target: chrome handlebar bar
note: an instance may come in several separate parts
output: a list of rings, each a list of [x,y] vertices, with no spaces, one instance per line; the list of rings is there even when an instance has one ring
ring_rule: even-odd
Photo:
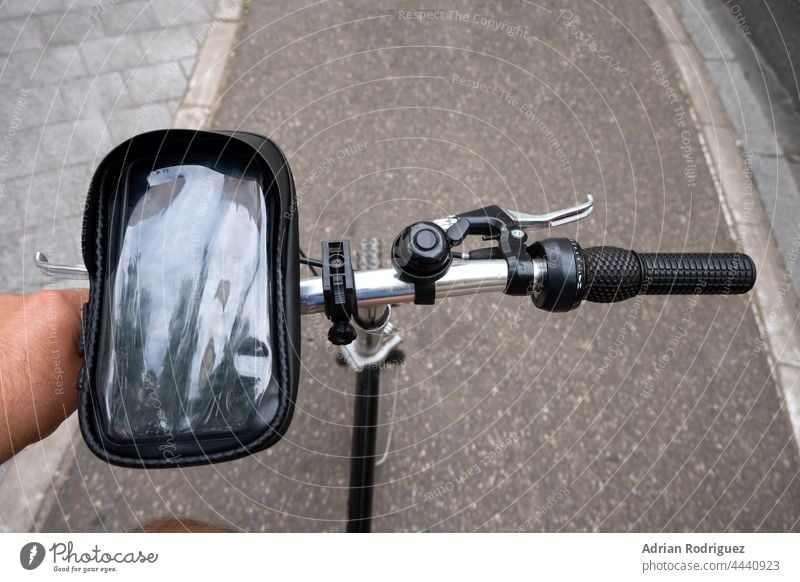
[[[460,296],[486,292],[503,292],[507,287],[508,269],[507,262],[502,259],[454,261],[446,274],[435,283],[436,298]],[[412,303],[415,298],[415,284],[403,281],[394,268],[354,272],[356,295],[359,309],[391,304]],[[321,277],[300,280],[300,301],[302,314],[308,314],[324,312],[324,299]],[[546,266],[543,260],[534,260],[534,280],[542,281]]]
[[[501,259],[489,259],[487,260],[455,260],[445,277],[435,282],[436,298],[442,298],[488,292],[503,292],[507,286],[508,269],[506,261]],[[360,309],[392,304],[413,303],[415,298],[415,284],[402,281],[394,267],[376,270],[362,271],[355,271],[356,298]],[[300,280],[300,302],[302,314],[324,313],[324,300],[321,276]],[[73,279],[84,280],[88,279],[88,274],[82,265],[61,265],[50,263],[44,253],[37,253],[35,260],[36,265],[46,276],[59,279]],[[545,266],[543,261],[534,261],[535,280],[539,281],[544,277]]]

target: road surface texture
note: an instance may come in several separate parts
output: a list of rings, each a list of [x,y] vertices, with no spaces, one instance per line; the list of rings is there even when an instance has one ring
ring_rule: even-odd
[[[574,236],[585,246],[608,244],[649,251],[735,250],[672,63],[647,3],[428,3],[434,13],[419,15],[420,2],[297,2],[249,3],[214,126],[270,134],[290,157],[299,192],[302,247],[316,257],[322,240],[379,236],[386,246],[407,223],[495,203],[518,210],[544,212],[596,196],[595,213],[578,225],[536,235]],[[384,422],[393,424],[389,455],[377,474],[375,531],[784,531],[800,529],[799,455],[766,359],[758,348],[759,333],[746,296],[646,298],[609,306],[589,303],[566,315],[537,312],[526,298],[483,295],[443,301],[435,306],[396,309],[394,318],[405,338],[406,365],[384,372]],[[209,521],[237,531],[341,531],[345,515],[354,375],[333,363],[323,318],[306,318],[303,327],[303,369],[296,415],[287,438],[270,450],[249,459],[211,467],[149,472],[112,468],[93,458],[79,441],[66,462],[57,500],[36,520],[39,530],[121,531],[171,514]]]

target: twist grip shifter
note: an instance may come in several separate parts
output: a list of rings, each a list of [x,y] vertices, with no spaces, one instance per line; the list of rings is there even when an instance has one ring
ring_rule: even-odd
[[[546,272],[538,289],[534,289],[533,300],[537,307],[550,311],[568,311],[578,306],[582,300],[601,303],[617,302],[639,295],[679,295],[684,294],[715,295],[744,294],[752,288],[756,279],[756,266],[749,256],[738,253],[640,253],[615,247],[594,247],[583,249],[575,241],[564,238],[552,238],[533,244],[527,249],[533,258],[543,260],[546,266]]]

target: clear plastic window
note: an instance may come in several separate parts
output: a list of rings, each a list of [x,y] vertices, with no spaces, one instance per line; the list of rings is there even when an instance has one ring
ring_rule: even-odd
[[[180,438],[247,429],[260,410],[263,425],[277,407],[278,395],[271,378],[273,356],[271,352],[267,211],[260,183],[243,172],[225,172],[200,165],[186,164],[130,173],[126,193],[112,211],[119,240],[110,245],[97,380],[109,436],[124,440]]]

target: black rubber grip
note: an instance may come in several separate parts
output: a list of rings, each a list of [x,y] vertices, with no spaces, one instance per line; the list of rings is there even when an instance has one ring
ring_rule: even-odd
[[[725,294],[740,294],[748,292],[754,285],[756,278],[755,264],[749,256],[738,253],[640,253],[615,247],[593,247],[580,250],[584,258],[585,286],[585,299],[594,302],[606,303],[620,301],[642,294],[656,295]]]

